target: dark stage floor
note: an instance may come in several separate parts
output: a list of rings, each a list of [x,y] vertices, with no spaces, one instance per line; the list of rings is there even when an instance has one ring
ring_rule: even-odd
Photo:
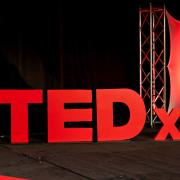
[[[115,179],[130,180],[138,179],[147,180],[154,180],[158,179],[167,180],[180,179],[180,142],[174,142],[169,139],[164,142],[156,142],[152,140],[151,132],[146,131],[133,140],[120,142],[106,143],[94,143],[88,144],[84,143],[80,144],[79,143],[71,144],[57,144],[35,143],[27,145],[16,145],[0,144],[0,174],[5,175],[38,180],[53,180],[66,179],[71,180],[78,179],[76,180],[85,179],[94,179],[117,180]]]

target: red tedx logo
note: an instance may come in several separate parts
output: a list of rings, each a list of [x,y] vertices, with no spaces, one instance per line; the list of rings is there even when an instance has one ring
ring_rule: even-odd
[[[97,141],[102,141],[123,140],[130,139],[138,135],[142,130],[144,126],[146,118],[146,112],[144,103],[141,97],[135,91],[128,89],[97,89],[95,94],[96,96],[96,102],[92,102],[92,90],[47,90],[47,105],[48,127],[48,143],[59,142],[75,142],[92,141],[94,127],[78,128],[66,128],[64,124],[67,122],[75,122],[75,123],[86,120],[88,122],[93,122],[93,113],[94,109],[92,107],[83,109],[84,108],[76,109],[65,109],[64,104],[83,103],[96,103],[97,137]],[[43,103],[43,90],[0,90],[0,104],[11,104],[11,143],[29,143],[28,130],[28,105],[31,104]],[[160,120],[162,121],[163,125],[158,134],[156,135],[155,140],[165,140],[168,134],[172,135],[173,140],[180,140],[180,133],[175,124],[180,115],[180,109],[175,109],[168,115],[165,110],[156,108],[155,111]],[[126,125],[115,127],[113,124],[113,103],[117,102],[124,103],[129,109],[130,115],[129,120]]]

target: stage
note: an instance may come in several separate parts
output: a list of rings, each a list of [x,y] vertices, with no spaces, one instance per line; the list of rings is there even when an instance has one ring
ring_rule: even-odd
[[[22,1],[1,1],[0,26],[0,170],[0,180],[2,180],[1,175],[34,180],[79,180],[83,179],[96,180],[167,180],[180,179],[180,141],[173,141],[172,139],[180,139],[180,129],[179,125],[180,109],[180,14],[178,1],[166,0],[128,0],[116,2],[110,1],[105,2],[95,1],[74,1],[70,2],[64,1]],[[165,127],[160,136],[158,142],[154,140],[161,127]],[[72,143],[81,141],[83,143]]]
[[[64,179],[96,179],[113,180],[118,179],[127,180],[140,179],[144,180],[149,179],[149,180],[162,179],[179,179],[180,175],[179,168],[180,146],[180,142],[176,142],[169,139],[163,142],[155,142],[151,137],[156,134],[155,130],[147,129],[145,128],[144,132],[135,139],[121,142],[101,143],[78,143],[58,144],[36,143],[25,145],[18,145],[0,144],[0,171],[1,175],[4,175],[30,179],[47,180],[51,179],[55,180]]]

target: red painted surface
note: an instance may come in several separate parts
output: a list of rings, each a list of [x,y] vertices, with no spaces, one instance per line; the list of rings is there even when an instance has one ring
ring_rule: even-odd
[[[98,141],[103,141],[120,140],[124,140],[132,138],[139,134],[143,128],[145,123],[146,113],[145,107],[144,103],[142,99],[135,91],[127,89],[106,89],[102,90],[97,90],[97,121],[98,137]],[[129,120],[127,124],[119,127],[114,127],[113,124],[113,102],[121,102],[127,105],[128,107],[130,112],[130,116]]]
[[[0,176],[0,180],[29,180],[27,179],[19,178],[7,176]]]
[[[155,111],[158,116],[163,124],[163,126],[160,130],[156,137],[155,136],[155,140],[165,140],[167,137],[169,133],[173,139],[174,140],[180,140],[180,131],[178,129],[175,125],[175,124],[180,116],[180,108],[178,109],[173,109],[170,114],[166,113],[167,112],[163,109],[160,109],[156,108]]]
[[[28,136],[28,104],[33,103],[42,103],[42,90],[0,90],[0,104],[10,104],[11,106],[11,143],[28,143],[29,139]]]
[[[146,115],[145,105],[141,97],[135,91],[128,89],[98,89],[96,92],[96,103],[96,109],[92,109],[97,113],[97,137],[98,141],[109,141],[130,139],[138,135],[144,127]],[[88,108],[66,109],[65,104],[87,103],[92,105],[92,90],[48,90],[48,105],[47,111],[48,117],[48,142],[69,142],[92,141],[93,127],[65,127],[65,122],[71,122],[75,123],[83,121],[93,122],[92,115],[93,112],[91,107]],[[11,105],[11,143],[29,143],[28,130],[28,105],[31,103],[42,103],[42,90],[0,90],[0,104],[7,104]],[[180,114],[180,108],[176,108],[169,114],[162,109],[156,109],[156,113],[159,117],[163,124],[163,126],[154,140],[165,140],[168,134],[170,134],[174,140],[180,140],[180,133],[175,124]],[[124,103],[129,108],[130,116],[129,121],[124,125],[116,127],[113,123],[113,103],[119,103]]]
[[[49,90],[48,93],[48,142],[65,142],[92,141],[92,128],[65,128],[64,125],[65,122],[73,122],[88,121],[92,121],[92,110],[91,108],[87,109],[64,109],[64,104],[67,103],[92,103],[92,91],[90,90]]]

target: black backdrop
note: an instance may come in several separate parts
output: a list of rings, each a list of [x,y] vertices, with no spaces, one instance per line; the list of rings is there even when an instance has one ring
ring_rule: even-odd
[[[76,89],[81,88],[85,89],[96,88],[131,88],[138,91],[139,85],[139,59],[138,24],[138,7],[148,4],[148,1],[142,0],[127,0],[123,1],[82,1],[84,2],[76,1],[16,1],[12,2],[10,1],[0,2],[0,89],[25,89],[30,88],[55,89],[59,88],[68,89]],[[161,5],[165,2],[167,8],[174,17],[180,18],[178,0],[156,1],[152,1],[154,5]],[[0,126],[4,126],[1,132],[6,133],[9,128],[9,108],[2,106],[0,110],[1,117]],[[43,105],[36,110],[43,122],[46,122],[45,107],[47,105]],[[36,126],[37,132],[40,132],[40,126],[35,119],[30,122],[30,129]],[[41,109],[44,109],[43,116]],[[30,116],[34,116],[32,111]]]

